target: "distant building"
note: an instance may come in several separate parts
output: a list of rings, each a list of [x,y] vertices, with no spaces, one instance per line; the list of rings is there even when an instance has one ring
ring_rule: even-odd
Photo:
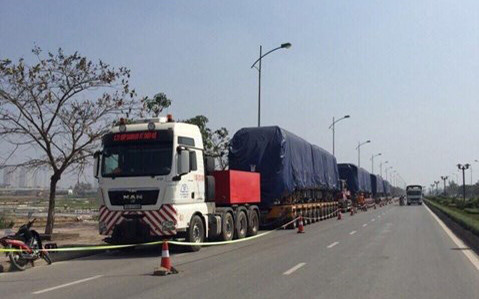
[[[3,170],[3,185],[9,187],[14,187],[16,182],[15,179],[15,168],[13,167],[5,167]]]
[[[18,176],[18,185],[17,187],[23,188],[27,187],[27,169],[23,167],[19,169]]]

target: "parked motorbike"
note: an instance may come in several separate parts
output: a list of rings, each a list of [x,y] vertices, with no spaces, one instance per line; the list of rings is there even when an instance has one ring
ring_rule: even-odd
[[[11,252],[6,252],[7,257],[8,256],[12,266],[21,271],[26,270],[28,263],[32,263],[39,258],[43,258],[48,264],[52,263],[51,259],[47,251],[44,250],[39,234],[31,228],[36,219],[35,218],[26,224],[22,225],[16,233],[12,235],[6,236],[0,239],[0,244],[7,249],[17,249]]]

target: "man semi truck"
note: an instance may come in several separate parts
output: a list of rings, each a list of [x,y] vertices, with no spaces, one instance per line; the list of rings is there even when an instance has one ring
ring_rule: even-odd
[[[324,150],[279,127],[246,128],[237,132],[232,140],[229,155],[230,171],[214,171],[214,159],[205,157],[202,136],[197,126],[173,121],[172,117],[163,118],[129,121],[122,120],[103,137],[101,150],[95,154],[94,175],[98,179],[100,204],[99,231],[112,243],[140,242],[167,237],[185,238],[189,242],[201,243],[206,239],[229,240],[257,234],[260,220],[266,226],[283,224],[301,214],[308,217],[306,223],[333,216],[337,208],[338,181],[339,177],[335,158]],[[193,246],[194,251],[200,246]]]
[[[407,201],[407,205],[410,205],[414,203],[421,205],[423,200],[422,199],[422,186],[420,185],[408,185],[406,188]]]

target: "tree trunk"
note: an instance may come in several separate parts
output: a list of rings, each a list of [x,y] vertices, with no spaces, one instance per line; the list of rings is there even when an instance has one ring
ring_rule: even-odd
[[[47,221],[45,229],[45,234],[50,235],[52,234],[54,225],[55,213],[55,202],[56,190],[57,184],[59,180],[59,176],[54,174],[51,178],[50,185],[49,203]]]

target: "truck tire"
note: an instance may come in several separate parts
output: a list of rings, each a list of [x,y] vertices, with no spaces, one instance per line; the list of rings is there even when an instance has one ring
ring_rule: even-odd
[[[227,212],[222,218],[222,224],[220,238],[221,241],[229,241],[233,239],[234,235],[235,225],[233,217],[231,213]]]
[[[235,235],[237,239],[241,239],[245,238],[248,230],[248,220],[246,214],[243,210],[242,210],[237,213],[235,229]]]
[[[259,229],[259,217],[258,212],[257,210],[253,210],[250,212],[250,216],[247,234],[249,236],[253,236],[257,234]]]
[[[187,233],[186,240],[187,242],[198,243],[204,243],[205,231],[204,225],[202,220],[199,215],[194,215],[191,220],[190,223]],[[195,252],[200,250],[201,246],[199,244],[198,246],[192,245],[194,246],[189,246],[188,250]]]

